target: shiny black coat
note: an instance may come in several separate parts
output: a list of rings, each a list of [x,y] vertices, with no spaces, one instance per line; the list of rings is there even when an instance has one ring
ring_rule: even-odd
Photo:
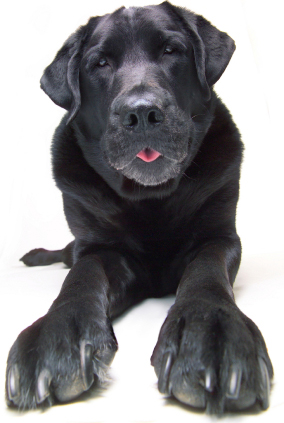
[[[144,8],[119,9],[112,14],[93,18],[68,39],[42,77],[41,86],[53,101],[68,112],[55,132],[52,148],[54,178],[63,195],[64,211],[75,240],[61,251],[34,250],[22,258],[27,265],[49,264],[61,260],[72,267],[57,298],[47,314],[21,333],[12,348],[8,360],[6,390],[8,404],[26,408],[75,398],[99,380],[103,380],[117,348],[117,342],[110,321],[141,300],[176,293],[176,299],[162,327],[152,358],[160,391],[194,407],[205,408],[211,413],[247,408],[257,402],[267,409],[272,368],[262,336],[255,324],[242,313],[235,304],[232,287],[240,263],[241,245],[235,229],[235,217],[238,198],[240,169],[243,148],[239,132],[226,108],[214,92],[213,86],[223,73],[235,49],[234,41],[200,16],[166,3]]]

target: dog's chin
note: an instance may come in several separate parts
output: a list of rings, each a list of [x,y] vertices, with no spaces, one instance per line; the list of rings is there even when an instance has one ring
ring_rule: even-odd
[[[170,196],[176,189],[180,181],[180,177],[174,179],[170,179],[163,183],[155,185],[142,185],[134,180],[121,175],[122,176],[121,183],[119,190],[119,194],[123,197],[133,200],[158,199],[164,198]]]
[[[168,159],[164,157],[159,157],[154,162],[150,163],[144,162],[138,158],[135,159],[120,170],[120,172],[124,177],[133,181],[142,186],[147,187],[157,187],[166,183],[171,180],[176,179],[180,175],[181,171],[181,164],[175,161]]]

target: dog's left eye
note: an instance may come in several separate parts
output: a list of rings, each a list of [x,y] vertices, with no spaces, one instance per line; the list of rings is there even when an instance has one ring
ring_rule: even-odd
[[[172,54],[174,52],[174,48],[170,46],[167,46],[164,51],[164,54]]]

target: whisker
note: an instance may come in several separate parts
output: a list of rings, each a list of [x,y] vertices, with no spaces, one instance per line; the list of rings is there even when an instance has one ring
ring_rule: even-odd
[[[195,180],[195,179],[189,176],[185,173],[184,173],[181,175],[190,180]]]

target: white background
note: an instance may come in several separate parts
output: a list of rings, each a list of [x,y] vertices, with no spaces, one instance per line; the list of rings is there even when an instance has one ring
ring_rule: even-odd
[[[85,0],[74,2],[63,0],[18,0],[1,5],[1,100],[0,185],[1,192],[0,219],[1,304],[0,382],[4,388],[5,362],[9,348],[20,331],[46,312],[59,290],[67,271],[59,264],[47,268],[27,269],[17,260],[25,253],[36,246],[54,249],[62,248],[72,239],[64,219],[60,194],[52,180],[50,160],[50,141],[64,111],[55,105],[39,88],[39,80],[45,67],[50,63],[65,39],[90,17],[110,12],[122,5],[122,0],[107,0],[100,2]],[[238,209],[237,226],[243,245],[243,260],[235,286],[236,300],[241,309],[257,323],[265,337],[275,369],[275,379],[270,408],[265,414],[244,413],[226,418],[236,421],[282,421],[284,413],[284,398],[283,296],[284,258],[283,235],[283,164],[284,142],[282,129],[283,115],[283,21],[280,0],[194,0],[187,2],[181,0],[177,3],[203,15],[220,29],[229,33],[236,42],[237,49],[226,71],[215,88],[230,109],[241,131],[246,150],[242,171],[240,198]],[[168,402],[157,392],[155,375],[149,364],[149,358],[158,335],[159,328],[173,299],[149,300],[133,310],[114,325],[120,349],[113,363],[110,387],[98,397],[66,406],[56,407],[44,413],[32,412],[19,415],[6,409],[4,398],[0,396],[0,419],[8,422],[14,418],[27,421],[50,421],[53,417],[68,422],[95,422],[116,421],[129,422],[209,421],[208,417]],[[124,6],[154,4],[161,1],[123,1]]]

